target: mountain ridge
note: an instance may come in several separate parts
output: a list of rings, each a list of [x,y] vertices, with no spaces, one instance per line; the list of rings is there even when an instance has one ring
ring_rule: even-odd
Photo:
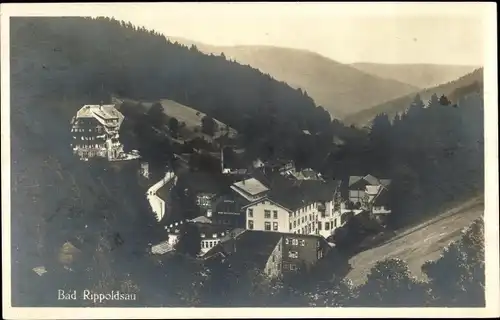
[[[482,67],[479,65],[463,65],[443,64],[421,63],[392,64],[386,63],[356,62],[358,63],[351,63],[350,66],[370,74],[378,76],[382,78],[392,79],[413,85],[422,89],[434,87],[454,80],[471,72]]]
[[[313,98],[317,105],[324,107],[333,117],[341,119],[350,114],[358,112],[375,104],[390,100],[408,93],[418,91],[420,88],[392,79],[385,79],[372,75],[309,50],[263,45],[214,46],[183,38],[166,36],[170,41],[189,46],[195,45],[202,53],[217,55],[223,54],[229,59],[258,69],[262,72],[268,74],[277,80],[282,81],[295,88],[299,88],[305,91]],[[291,64],[295,68],[288,68]],[[360,96],[359,91],[365,93]]]
[[[456,103],[462,96],[475,90],[482,90],[483,86],[483,68],[481,67],[455,80],[430,88],[424,89],[418,92],[422,100],[425,102],[430,99],[432,94],[443,95],[448,96],[452,103]],[[366,125],[378,114],[385,113],[391,117],[393,117],[398,113],[405,111],[409,107],[417,93],[413,94],[410,94],[372,107],[355,114],[349,116],[344,119],[347,124],[360,125]]]

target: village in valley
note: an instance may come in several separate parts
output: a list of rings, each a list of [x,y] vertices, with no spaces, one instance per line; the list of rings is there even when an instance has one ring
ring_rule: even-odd
[[[397,39],[395,32],[405,31],[406,18],[386,16],[368,21],[363,17],[346,16],[345,24],[322,14],[306,19],[293,20],[279,32],[295,36],[289,47],[279,36],[267,47],[268,35],[248,45],[238,45],[254,27],[239,29],[238,23],[223,23],[213,30],[225,17],[189,9],[180,14],[162,7],[140,13],[146,21],[136,20],[143,6],[135,6],[128,18],[111,13],[98,17],[18,17],[10,19],[10,133],[10,186],[10,258],[12,307],[281,307],[480,307],[485,305],[485,177],[492,177],[485,163],[485,136],[484,61],[478,57],[468,59],[458,57],[454,41],[463,42],[464,48],[479,49],[461,36],[462,22],[443,23],[433,10],[409,29],[421,34],[405,48],[374,39]],[[102,301],[59,299],[60,291],[110,296]],[[224,45],[186,33],[189,29],[205,31],[212,39],[234,31],[235,38]],[[241,20],[269,29],[275,26],[273,14],[268,22],[243,10]],[[191,20],[193,28],[185,28],[184,22],[168,26],[174,17]],[[339,52],[324,53],[322,47],[345,51],[346,61]],[[301,24],[304,34],[298,37],[290,29]],[[483,41],[482,32],[476,32],[477,42]],[[126,294],[134,299],[114,299]],[[339,31],[340,38],[333,37],[332,30]]]
[[[237,145],[237,133],[227,129],[217,137],[216,131],[223,126],[210,119],[216,127],[206,131],[203,127],[208,121],[197,111],[201,127],[187,132],[204,132],[196,138],[204,142],[201,147],[185,152],[173,153],[173,160],[157,172],[142,158],[137,148],[125,153],[120,137],[121,127],[126,117],[119,111],[125,102],[114,98],[115,104],[83,106],[72,119],[73,153],[83,161],[103,159],[116,163],[134,163],[137,169],[139,183],[148,189],[144,194],[157,221],[165,230],[165,239],[158,243],[150,243],[149,254],[157,256],[175,254],[184,242],[191,242],[191,246],[183,244],[182,250],[204,261],[221,261],[228,256],[253,264],[271,278],[279,278],[299,272],[309,272],[332,252],[337,252],[336,248],[346,236],[346,224],[353,217],[365,224],[372,234],[382,239],[386,219],[391,212],[390,198],[391,180],[370,174],[351,176],[347,179],[327,179],[310,168],[297,169],[292,159],[274,159],[266,160],[245,158],[245,149]],[[155,132],[169,137],[170,141],[178,141],[182,138],[177,129],[170,128],[178,125],[178,120],[160,125],[164,132],[153,126]],[[213,166],[206,171],[194,165],[190,158],[199,153],[209,157],[219,166],[217,171]],[[185,217],[187,209],[175,194],[179,189],[182,197],[192,199],[189,217]],[[169,107],[164,107],[164,112],[168,116]],[[311,135],[305,129],[303,135]]]

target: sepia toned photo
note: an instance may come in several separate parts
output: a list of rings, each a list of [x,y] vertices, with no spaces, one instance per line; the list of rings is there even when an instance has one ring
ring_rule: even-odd
[[[435,317],[459,314],[499,316],[497,96],[495,5],[481,3],[135,3],[2,5],[2,200],[3,302],[5,318],[159,317],[163,318],[376,316],[378,308],[385,317],[412,317],[424,312]]]

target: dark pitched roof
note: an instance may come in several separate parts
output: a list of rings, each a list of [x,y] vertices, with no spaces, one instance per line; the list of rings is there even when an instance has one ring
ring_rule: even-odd
[[[390,201],[388,190],[385,188],[380,188],[379,192],[375,196],[372,200],[372,204],[377,206],[380,205],[388,205]]]
[[[299,180],[291,181],[287,179],[274,183],[268,197],[271,200],[291,210],[295,210],[310,203],[328,201],[332,199],[334,194],[340,185],[340,181],[332,180],[325,182],[318,180]]]
[[[243,206],[250,202],[233,190],[232,193],[226,193],[219,196],[213,199],[212,203],[212,207],[213,211],[236,212],[235,210],[239,210]]]
[[[186,223],[197,228],[200,233],[204,235],[203,237],[210,238],[213,234],[226,233],[231,232],[231,227],[226,225],[208,223],[192,222],[190,221]],[[176,226],[174,225],[168,227],[167,229],[169,233],[176,234],[181,232],[183,225],[180,224]]]
[[[265,265],[270,255],[283,235],[281,233],[273,232],[246,230],[234,238],[221,242],[208,251],[205,255],[208,258],[215,256],[220,253],[233,256],[234,260],[245,265],[249,268],[255,267],[262,269]]]
[[[386,187],[386,188],[390,186],[391,182],[392,182],[391,179],[380,179],[380,183],[385,187]]]
[[[361,176],[350,176],[349,179],[349,186],[353,185],[354,184],[363,179],[363,177]]]
[[[371,185],[376,185],[380,184],[380,183],[379,179],[373,176],[374,175],[367,174],[369,175],[366,175],[363,179],[369,183]]]
[[[285,236],[289,236],[292,234],[264,231],[250,230],[246,230],[242,232],[240,231],[236,236],[227,238],[225,241],[222,241],[205,254],[205,258],[209,259],[219,256],[232,256],[234,260],[248,268],[257,267],[255,268],[263,269],[271,254],[280,240]],[[323,237],[316,235],[293,234],[293,237],[306,238],[314,238],[323,241],[327,244],[327,241]]]
[[[178,179],[182,184],[187,186],[188,188],[197,193],[212,193],[217,194],[226,191],[229,187],[232,182],[228,177],[221,174],[212,173],[199,171],[197,172],[192,172],[188,171],[180,175]]]

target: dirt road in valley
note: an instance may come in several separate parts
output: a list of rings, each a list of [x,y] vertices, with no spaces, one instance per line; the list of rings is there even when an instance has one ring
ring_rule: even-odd
[[[428,260],[434,260],[440,257],[442,251],[449,243],[458,239],[461,235],[461,231],[484,213],[484,201],[482,197],[478,197],[470,200],[445,212],[434,218],[418,225],[399,232],[397,236],[389,240],[380,246],[360,253],[350,259],[350,263],[353,269],[346,277],[351,279],[355,285],[359,285],[365,282],[367,274],[377,261],[389,258],[398,258],[404,260],[408,263],[411,273],[419,279],[426,280],[425,274],[422,273],[421,266]]]

